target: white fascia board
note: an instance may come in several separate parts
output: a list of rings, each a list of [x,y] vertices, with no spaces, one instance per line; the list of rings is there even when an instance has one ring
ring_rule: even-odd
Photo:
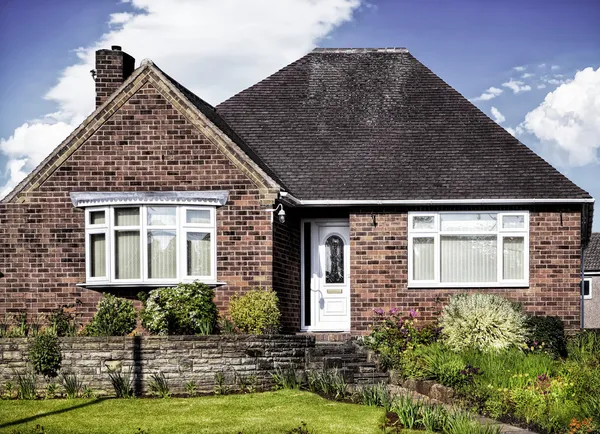
[[[298,199],[286,192],[280,192],[281,197],[289,200],[299,206],[345,206],[368,205],[463,205],[478,205],[482,204],[501,205],[524,204],[549,204],[590,203],[594,203],[594,198],[584,199],[538,199],[534,198],[530,199],[435,199],[413,200],[330,200],[326,199],[316,200],[306,200]]]

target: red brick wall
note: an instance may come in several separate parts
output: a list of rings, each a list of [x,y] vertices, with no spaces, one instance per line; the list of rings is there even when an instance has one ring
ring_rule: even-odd
[[[259,285],[272,287],[272,226],[269,213],[261,206],[258,188],[204,137],[149,84],[145,85],[127,102],[37,189],[29,194],[24,204],[0,204],[0,269],[6,276],[0,279],[0,314],[26,309],[33,314],[46,312],[79,298],[83,303],[80,309],[86,320],[92,316],[100,296],[99,292],[75,286],[85,281],[84,212],[73,207],[68,194],[73,191],[149,191],[226,189],[230,194],[227,204],[217,210],[217,278],[228,285],[216,289],[216,302],[223,309],[231,295]],[[137,289],[113,291],[133,297]]]
[[[353,333],[365,334],[372,323],[374,309],[381,307],[385,309],[396,307],[405,313],[410,309],[419,309],[420,317],[428,321],[434,320],[450,295],[467,291],[477,291],[495,293],[523,303],[527,311],[539,315],[555,315],[563,318],[566,328],[573,330],[580,327],[580,298],[579,293],[580,271],[580,212],[574,209],[566,209],[562,213],[555,209],[531,209],[530,214],[530,284],[529,288],[441,289],[407,289],[408,270],[407,211],[395,210],[377,214],[377,227],[372,224],[371,210],[350,213],[351,259],[351,317]]]

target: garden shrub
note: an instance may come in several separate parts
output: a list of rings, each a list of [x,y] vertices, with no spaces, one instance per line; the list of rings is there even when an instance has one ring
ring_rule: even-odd
[[[76,304],[82,304],[78,298],[75,304],[71,304],[63,305],[53,311],[48,315],[47,319],[49,326],[49,330],[56,335],[60,337],[68,336],[71,337],[76,335],[78,326],[77,324],[75,310]]]
[[[85,329],[85,333],[90,336],[124,336],[130,334],[136,328],[136,319],[137,315],[132,301],[117,297],[110,294],[103,294],[102,298],[98,304],[96,312],[92,320]]]
[[[41,333],[35,337],[29,347],[29,360],[36,374],[39,374],[49,378],[57,376],[61,366],[62,360],[61,347],[57,336],[50,333]]]
[[[552,316],[528,316],[526,320],[526,326],[529,332],[529,337],[527,342],[527,346],[531,351],[540,350],[556,357],[564,357],[567,355],[566,346],[566,341],[563,322],[558,317]]]
[[[152,290],[145,301],[141,316],[143,326],[152,334],[164,335],[209,334],[213,331],[217,322],[218,315],[216,306],[214,302],[214,292],[212,288],[199,282],[180,284],[175,287],[159,288]]]
[[[443,341],[448,348],[454,351],[460,351],[470,349],[474,349],[484,352],[498,352],[514,347],[521,346],[526,342],[527,332],[525,323],[526,315],[510,301],[497,295],[475,293],[477,294],[461,294],[453,296],[445,307],[439,322],[442,329]]]
[[[237,293],[230,299],[229,310],[231,319],[237,328],[243,333],[256,334],[264,334],[275,333],[279,330],[280,314],[278,306],[278,298],[276,294],[272,289],[266,288],[258,288],[249,291],[240,297]]]

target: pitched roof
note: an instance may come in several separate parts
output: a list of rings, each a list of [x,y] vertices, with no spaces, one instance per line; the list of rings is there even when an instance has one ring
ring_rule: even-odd
[[[293,195],[300,199],[378,200],[447,199],[571,199],[590,198],[589,194],[577,186],[493,121],[416,59],[405,49],[317,49],[278,72],[218,105],[217,112]]]
[[[600,233],[592,233],[589,243],[585,249],[584,258],[584,271],[600,271]]]

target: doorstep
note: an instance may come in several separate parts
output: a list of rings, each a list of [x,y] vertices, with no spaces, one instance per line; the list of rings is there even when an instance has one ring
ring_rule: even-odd
[[[305,336],[310,336],[314,337],[316,342],[346,342],[352,339],[351,333],[347,332],[327,332],[308,331],[304,332],[297,332],[296,335]]]

